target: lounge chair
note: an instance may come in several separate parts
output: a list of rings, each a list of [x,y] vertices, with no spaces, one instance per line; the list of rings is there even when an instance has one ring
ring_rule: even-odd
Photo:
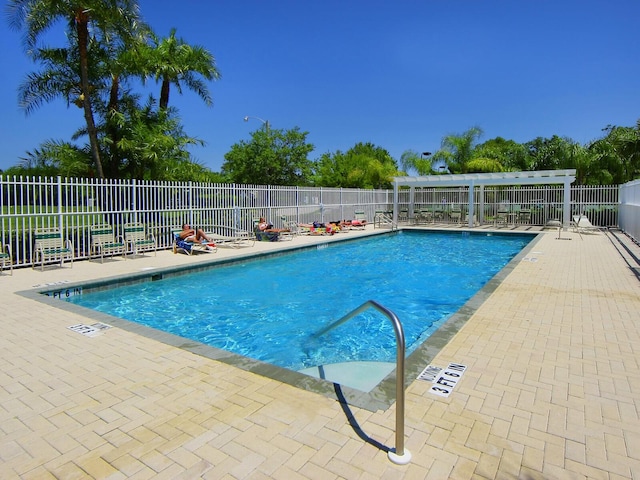
[[[572,224],[575,232],[582,234],[583,233],[591,233],[598,232],[602,231],[603,228],[595,226],[591,223],[586,215],[574,215]]]
[[[254,233],[257,241],[265,241],[274,242],[280,240],[280,232],[272,231],[261,231],[256,224],[254,228]]]
[[[217,246],[229,246],[233,248],[238,248],[244,246],[253,246],[255,242],[256,238],[254,234],[247,231],[236,229],[232,227],[220,225],[212,226],[210,231],[206,233],[207,237],[211,238]]]
[[[266,221],[263,216],[254,220],[253,225],[254,223],[253,232],[257,241],[268,241],[273,242],[283,240],[292,240],[297,232],[297,227],[292,231],[290,226],[287,225],[286,218],[285,216],[280,216],[283,224],[283,228],[274,228],[273,224]],[[266,229],[261,229],[261,227]]]
[[[180,229],[172,230],[173,242],[173,253],[176,254],[182,252],[188,255],[191,255],[196,252],[211,253],[217,252],[217,247],[214,242],[202,243],[188,241],[181,238],[180,233],[183,231]]]
[[[342,222],[346,228],[350,229],[359,230],[364,230],[366,227],[366,220],[361,220],[356,219],[352,220],[347,220]]]
[[[281,218],[283,229],[280,233],[280,240],[293,240],[294,237],[297,236],[297,228],[295,227],[292,229],[290,224],[295,222],[288,222],[286,216],[282,215]]]
[[[355,211],[354,214],[354,219],[359,221],[365,224],[367,223],[367,219],[366,215],[364,211]]]
[[[303,233],[297,222],[293,221],[288,221],[290,222],[287,222],[286,226],[289,230],[292,237],[295,237],[300,235]]]
[[[10,270],[10,274],[13,275],[13,263],[11,246],[8,244],[4,244],[1,252],[0,253],[0,273],[4,270],[6,262],[8,263]]]
[[[48,228],[35,230],[34,235],[33,268],[40,262],[41,270],[44,270],[44,264],[53,261],[59,261],[61,268],[65,260],[69,260],[73,268],[73,245],[70,240],[63,240],[61,231],[57,228]]]
[[[139,223],[129,223],[124,225],[124,236],[127,246],[135,256],[140,252],[143,253],[147,251],[153,251],[156,256],[157,254],[157,243],[153,234],[147,234],[144,224]]]
[[[112,255],[121,254],[126,260],[126,249],[124,240],[121,236],[115,237],[112,226],[107,224],[102,224],[98,225],[92,225],[90,228],[91,244],[89,257],[100,255],[101,261],[103,263],[105,255]]]
[[[337,228],[330,226],[327,227],[325,223],[315,222],[309,224],[298,224],[297,227],[302,234],[309,235],[332,235],[338,232]]]

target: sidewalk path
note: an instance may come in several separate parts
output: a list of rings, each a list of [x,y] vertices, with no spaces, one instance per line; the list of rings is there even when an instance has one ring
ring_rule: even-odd
[[[83,322],[83,317],[14,294],[38,284],[81,281],[206,260],[204,256],[188,257],[167,252],[126,261],[76,262],[72,268],[39,270],[22,269],[0,276],[1,329],[0,347],[0,478],[5,479],[319,479],[566,479],[640,479],[640,282],[605,234],[562,234],[572,240],[558,240],[552,232],[547,232],[431,363],[445,367],[451,361],[468,367],[449,398],[429,394],[430,383],[416,380],[406,390],[405,447],[413,454],[411,463],[401,467],[390,462],[381,446],[394,447],[395,406],[376,413],[350,406],[346,413],[338,402],[114,327],[91,339],[66,327]],[[217,255],[235,255],[244,253],[221,248]],[[267,244],[255,244],[258,249],[275,248]],[[316,240],[297,238],[292,242],[310,242]]]

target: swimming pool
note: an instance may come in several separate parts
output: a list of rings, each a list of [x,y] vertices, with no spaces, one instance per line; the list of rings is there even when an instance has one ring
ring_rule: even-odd
[[[323,244],[316,248],[213,268],[187,276],[174,276],[155,281],[95,290],[85,289],[82,295],[72,296],[66,301],[251,358],[296,371],[314,366],[357,361],[394,362],[396,348],[393,328],[387,319],[374,311],[366,312],[318,339],[314,334],[371,298],[392,310],[402,322],[409,355],[531,241],[532,235],[498,235],[485,233],[400,231],[394,234],[354,241]]]

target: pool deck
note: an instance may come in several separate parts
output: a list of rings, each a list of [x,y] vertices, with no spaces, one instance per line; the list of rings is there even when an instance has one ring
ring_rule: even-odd
[[[640,281],[629,265],[627,252],[618,249],[608,234],[563,232],[560,240],[556,230],[546,232],[430,363],[441,366],[454,362],[468,367],[448,398],[428,392],[432,383],[416,379],[406,387],[405,447],[413,457],[408,465],[397,465],[389,461],[386,450],[395,446],[396,404],[385,410],[371,411],[345,404],[119,328],[89,338],[67,327],[88,322],[85,317],[15,294],[41,285],[73,283],[129,274],[327,240],[320,237],[299,237],[290,242],[264,243],[241,249],[222,248],[216,253],[189,257],[165,251],[132,259],[75,262],[72,268],[18,269],[0,276],[1,319],[0,356],[0,479],[319,479],[516,479],[640,479]],[[199,284],[195,273],[191,287],[206,291],[216,286]],[[640,246],[629,246],[640,257]]]

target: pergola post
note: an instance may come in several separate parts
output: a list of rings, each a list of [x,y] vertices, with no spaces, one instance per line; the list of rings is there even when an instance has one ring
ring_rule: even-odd
[[[397,225],[398,219],[398,208],[399,194],[398,190],[399,188],[397,180],[394,181],[393,202],[393,223]]]
[[[409,197],[408,219],[409,220],[413,219],[414,217],[414,211],[415,191],[415,187],[411,186],[410,188]]]
[[[468,204],[468,225],[470,228],[474,226],[473,222],[474,210],[474,189],[475,185],[473,180],[471,180],[469,184]]]
[[[565,179],[564,186],[564,194],[563,199],[564,203],[563,208],[563,229],[567,229],[570,225],[571,213],[571,182]]]
[[[479,209],[478,221],[481,226],[484,222],[485,207],[484,202],[485,198],[484,191],[484,185],[481,184],[479,187],[480,202]]]

